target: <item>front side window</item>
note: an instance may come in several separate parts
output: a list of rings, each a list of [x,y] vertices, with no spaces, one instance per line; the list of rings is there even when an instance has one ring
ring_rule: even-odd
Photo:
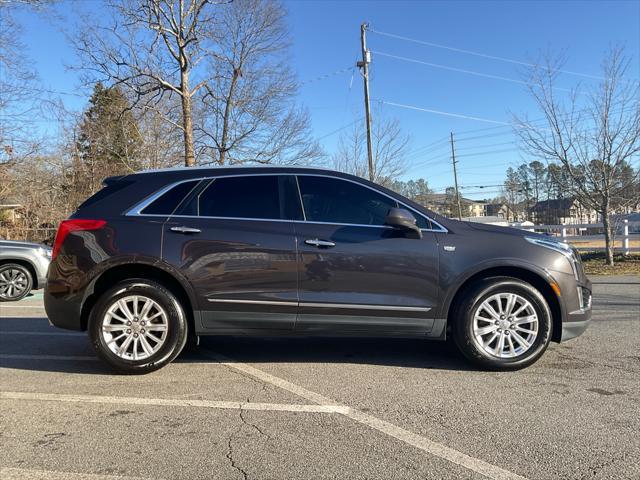
[[[281,182],[277,175],[261,175],[259,176],[224,177],[216,178],[198,197],[198,212],[199,216],[234,218],[261,219],[284,219],[287,215],[284,207],[281,203],[280,186]]]
[[[348,181],[333,178],[310,176],[299,176],[298,180],[306,217],[308,221],[331,223],[383,226],[387,215],[390,209],[398,206],[396,201],[375,191]]]

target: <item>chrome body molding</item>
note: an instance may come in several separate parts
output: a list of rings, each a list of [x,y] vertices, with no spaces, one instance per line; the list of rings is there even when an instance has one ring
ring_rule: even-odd
[[[231,299],[224,299],[208,298],[208,302],[219,303],[248,304],[261,305],[269,305],[292,306],[320,308],[336,308],[351,309],[374,310],[396,311],[425,312],[431,311],[431,307],[419,307],[403,306],[381,305],[352,304],[338,303],[326,303],[304,302],[277,301],[255,300]]]
[[[214,303],[220,303],[241,304],[264,305],[296,306],[298,306],[298,302],[280,301],[253,300],[233,299],[226,299],[208,298],[207,301]]]

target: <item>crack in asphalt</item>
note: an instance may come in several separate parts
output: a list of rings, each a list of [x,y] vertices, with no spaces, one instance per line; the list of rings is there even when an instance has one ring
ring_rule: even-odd
[[[240,405],[239,414],[240,418],[244,424],[251,427],[268,439],[270,439],[270,438],[269,434],[265,433],[259,426],[246,420],[244,417],[244,411],[242,407],[242,405]],[[250,401],[248,397],[246,403],[250,403]]]
[[[234,435],[232,434],[228,440],[228,448],[226,456],[230,463],[231,467],[238,471],[242,476],[244,480],[248,480],[248,473],[243,469],[237,465],[233,457],[233,450],[232,443]]]
[[[226,458],[228,459],[232,468],[233,468],[241,474],[244,480],[248,480],[249,476],[247,472],[240,466],[237,463],[233,456],[233,446],[232,444],[235,436],[240,433],[244,425],[248,426],[259,433],[262,436],[270,440],[270,436],[266,433],[257,425],[248,421],[244,416],[244,410],[241,403],[239,410],[239,417],[243,423],[228,437]],[[249,397],[246,403],[250,403]]]

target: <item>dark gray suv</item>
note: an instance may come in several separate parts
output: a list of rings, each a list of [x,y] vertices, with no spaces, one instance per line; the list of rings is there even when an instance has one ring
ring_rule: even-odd
[[[105,187],[85,202],[58,229],[45,294],[45,306],[52,324],[62,328],[87,331],[99,356],[118,371],[145,373],[159,368],[176,357],[187,343],[201,335],[289,335],[410,337],[443,340],[450,335],[467,358],[488,369],[517,369],[534,363],[552,341],[564,341],[582,334],[591,318],[591,284],[584,274],[578,253],[566,244],[527,231],[448,220],[393,192],[357,177],[331,171],[285,167],[235,167],[144,172],[105,180]]]

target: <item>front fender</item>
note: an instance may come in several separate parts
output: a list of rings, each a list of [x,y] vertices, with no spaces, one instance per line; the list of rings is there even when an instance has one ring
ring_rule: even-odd
[[[550,271],[520,258],[508,258],[498,258],[485,261],[475,264],[458,275],[448,278],[443,274],[441,278],[441,288],[442,296],[441,309],[438,316],[440,318],[447,318],[455,295],[475,277],[483,276],[483,273],[494,276],[502,275],[507,276],[517,276],[518,272],[525,272],[529,275],[534,275],[548,284],[557,283]],[[561,309],[563,308],[562,302],[559,302]]]

